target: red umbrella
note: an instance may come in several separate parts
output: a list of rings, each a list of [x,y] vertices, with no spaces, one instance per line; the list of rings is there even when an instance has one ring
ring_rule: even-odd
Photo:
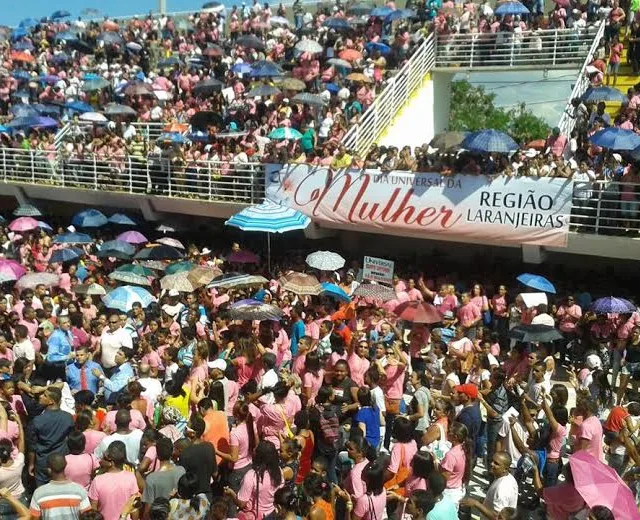
[[[362,59],[362,54],[358,51],[354,49],[346,49],[339,53],[339,58],[350,62],[354,62]]]
[[[436,308],[432,304],[419,301],[410,301],[401,303],[395,308],[394,312],[399,318],[416,323],[432,324],[442,322],[442,317]]]
[[[32,62],[34,61],[34,57],[30,54],[25,52],[15,52],[11,53],[10,58],[14,61]]]
[[[546,147],[546,140],[544,139],[536,139],[526,144],[525,148],[527,149],[544,150]]]

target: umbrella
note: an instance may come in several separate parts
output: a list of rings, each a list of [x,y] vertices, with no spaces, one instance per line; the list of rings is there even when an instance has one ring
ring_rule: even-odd
[[[86,42],[81,40],[73,40],[67,42],[67,46],[83,54],[91,54],[94,52],[94,48]]]
[[[103,250],[115,251],[119,251],[127,255],[133,255],[135,252],[135,248],[132,244],[122,240],[117,239],[115,240],[107,241],[102,244],[100,249]]]
[[[601,462],[588,452],[582,449],[569,457],[569,461],[575,489],[582,496],[588,507],[592,508],[599,504],[610,509],[613,517],[617,520],[638,520],[640,517],[633,493],[613,468]]]
[[[369,14],[374,17],[380,17],[385,18],[395,10],[391,8],[386,6],[385,6],[381,7],[378,7],[373,9]]]
[[[327,61],[327,63],[333,66],[347,68],[352,70],[352,66],[350,62],[345,60],[345,59],[336,58],[332,58]]]
[[[34,61],[36,59],[32,55],[26,52],[12,52],[10,56],[11,60],[21,62],[26,62],[30,63]]]
[[[355,16],[368,16],[374,8],[374,6],[370,4],[364,3],[355,3],[347,8],[347,14]]]
[[[31,217],[19,217],[11,222],[8,227],[11,231],[18,232],[23,232],[33,230],[39,227],[37,220]]]
[[[351,30],[352,27],[348,20],[344,18],[336,17],[330,17],[323,22],[323,26],[337,31],[346,30]]]
[[[197,266],[188,271],[187,278],[194,286],[199,287],[204,286],[212,282],[216,278],[223,274],[221,270],[216,267],[201,266]]]
[[[260,261],[259,257],[254,253],[248,250],[240,250],[229,255],[226,259],[229,263],[252,264],[258,264]]]
[[[145,277],[132,272],[122,271],[117,270],[112,272],[107,276],[112,280],[123,282],[129,284],[148,286],[152,283]]]
[[[345,79],[356,82],[372,83],[372,79],[364,74],[362,73],[357,72],[355,73],[351,73],[346,76]]]
[[[530,141],[526,144],[524,148],[528,149],[532,149],[541,151],[545,149],[547,147],[547,143],[546,139],[538,139]]]
[[[212,12],[223,12],[225,9],[225,5],[220,2],[214,1],[210,1],[212,2],[206,2],[202,7],[203,10],[208,10]]]
[[[268,97],[282,93],[279,88],[269,85],[261,85],[254,88],[249,91],[245,96],[251,98],[258,97]]]
[[[26,274],[27,270],[23,265],[16,261],[11,259],[0,259],[0,270],[4,272],[11,271],[15,275],[15,279],[19,278]]]
[[[53,20],[65,18],[71,16],[71,12],[64,10],[57,10],[49,17]]]
[[[163,68],[176,66],[180,66],[182,65],[182,61],[176,56],[170,56],[170,57],[160,60],[157,64],[158,68]]]
[[[168,274],[175,274],[181,272],[188,272],[197,266],[189,261],[182,261],[178,262],[166,266],[165,271]]]
[[[129,260],[132,255],[124,252],[120,250],[110,249],[105,249],[103,248],[96,253],[96,256],[100,258],[114,258],[124,260]]]
[[[251,275],[236,273],[226,273],[219,277],[218,277],[208,284],[207,288],[221,288],[228,289],[248,287],[256,286],[260,286],[268,282],[268,280],[262,276],[256,275]]]
[[[460,146],[469,132],[463,132],[449,131],[436,134],[429,144],[432,148],[436,148],[440,151],[455,151],[459,150]]]
[[[252,69],[251,65],[247,63],[242,62],[234,65],[231,69],[231,71],[237,74],[246,74],[250,73]]]
[[[101,12],[100,10],[93,8],[84,8],[80,13],[84,16],[92,17],[96,17],[100,16]]]
[[[352,62],[358,61],[362,59],[362,54],[358,51],[354,49],[345,49],[339,53],[339,58],[347,61]]]
[[[39,285],[43,285],[46,287],[50,287],[57,286],[59,282],[59,275],[51,273],[28,272],[17,281],[16,286],[20,290],[29,288],[32,289]]]
[[[508,334],[509,338],[515,339],[522,342],[535,343],[543,343],[552,342],[563,338],[562,334],[557,330],[554,327],[541,324],[522,324],[511,329]]]
[[[317,251],[306,256],[306,263],[312,268],[322,271],[334,271],[342,268],[345,264],[345,260],[343,257],[336,253],[328,251]]]
[[[24,19],[19,22],[19,26],[22,27],[29,28],[38,26],[40,22],[39,22],[33,18],[28,18]]]
[[[189,293],[194,291],[198,288],[187,278],[188,272],[186,271],[183,271],[169,274],[160,279],[160,287],[164,290],[175,290]]]
[[[549,280],[542,276],[528,273],[524,273],[517,276],[517,281],[528,287],[535,289],[539,291],[551,293],[555,294],[556,290],[553,284]]]
[[[37,117],[36,120],[35,124],[31,125],[35,128],[51,128],[56,127],[58,126],[58,122],[52,118],[48,117]]]
[[[116,213],[108,218],[109,223],[120,225],[135,226],[138,224],[129,217],[126,214]]]
[[[37,207],[32,204],[21,204],[17,208],[13,210],[13,217],[41,217],[42,213]]]
[[[75,33],[70,31],[64,31],[57,33],[54,37],[54,41],[58,42],[63,41],[67,42],[68,41],[78,40],[79,36]]]
[[[6,127],[9,128],[23,129],[30,128],[38,126],[39,122],[38,117],[17,117],[6,124]]]
[[[110,31],[106,31],[98,35],[97,40],[104,42],[105,45],[116,45],[121,46],[125,43],[122,37],[118,32]]]
[[[517,1],[507,1],[498,5],[495,10],[494,13],[499,16],[510,15],[516,15],[529,14],[530,12],[528,8],[521,3]]]
[[[347,293],[341,288],[333,283],[324,282],[320,285],[322,285],[322,295],[331,297],[343,302],[350,303],[351,299]]]
[[[310,274],[297,272],[290,272],[278,280],[282,290],[292,292],[299,295],[319,295],[322,291],[324,289],[316,277]]]
[[[367,298],[371,298],[375,300],[390,301],[397,298],[395,291],[391,288],[380,284],[372,283],[363,283],[358,286],[354,292],[354,296],[357,296]]]
[[[148,247],[143,249],[136,254],[134,258],[142,260],[146,259],[151,260],[171,260],[180,259],[185,255],[177,249],[170,246],[161,245],[156,247]]]
[[[131,97],[136,96],[153,95],[154,91],[150,84],[145,83],[141,82],[133,82],[128,85],[124,90],[124,94]]]
[[[224,49],[218,45],[214,44],[209,44],[203,51],[203,55],[213,57],[223,56],[224,54]]]
[[[137,231],[131,230],[133,231],[128,231],[124,232],[117,236],[117,240],[125,242],[136,245],[147,243],[148,239],[141,233]]]
[[[88,112],[94,112],[95,108],[87,103],[80,101],[73,101],[63,106],[69,110],[83,113]]]
[[[280,16],[274,16],[269,19],[269,21],[272,26],[275,25],[280,25],[289,26],[290,24],[289,20],[287,18]]]
[[[187,141],[186,137],[179,133],[173,132],[162,133],[158,138],[157,141],[166,143],[177,144],[185,144]]]
[[[74,232],[68,232],[59,235],[54,238],[53,242],[59,244],[89,244],[93,243],[92,237],[86,234]]]
[[[264,50],[265,46],[264,42],[254,35],[243,35],[236,39],[236,44],[243,47],[256,49],[259,50]]]
[[[289,127],[281,127],[275,129],[268,134],[268,138],[276,140],[292,139],[296,140],[301,138],[302,134],[297,130],[293,128]]]
[[[124,264],[116,269],[114,272],[123,272],[132,273],[144,277],[155,277],[155,272],[151,269],[147,267],[143,266],[139,264]]]
[[[306,84],[302,81],[296,78],[288,77],[278,82],[279,87],[285,90],[302,91],[306,89]]]
[[[98,78],[85,81],[80,89],[84,92],[90,92],[100,90],[110,86],[110,82],[105,79],[100,77]]]
[[[370,55],[376,52],[380,52],[381,55],[386,55],[390,53],[391,49],[388,45],[380,42],[368,42],[365,46],[365,48]]]
[[[185,249],[185,246],[179,240],[172,238],[168,237],[164,237],[157,240],[156,239],[156,243],[162,244],[174,247],[180,249]]]
[[[254,78],[263,77],[270,78],[268,77],[282,76],[284,73],[281,67],[275,63],[270,61],[263,60],[253,64],[250,76]]]
[[[60,52],[56,54],[49,60],[52,64],[57,65],[64,63],[71,62],[72,58],[69,54],[62,52]],[[72,40],[75,41],[77,40]]]
[[[461,144],[462,148],[475,152],[494,153],[509,153],[518,149],[517,143],[507,134],[503,132],[490,129],[470,133]]]
[[[48,231],[53,231],[53,229],[50,225],[43,221],[38,220],[38,227],[41,229]]]
[[[614,297],[604,297],[596,300],[591,306],[591,310],[597,314],[622,314],[635,312],[637,309],[636,305],[626,299]]]
[[[162,224],[156,228],[156,232],[157,231],[164,233],[171,232],[175,232],[177,231],[176,228]]]
[[[127,312],[131,310],[133,304],[137,302],[141,304],[144,309],[157,300],[149,293],[149,292],[141,287],[133,286],[123,286],[117,288],[105,295],[102,299],[104,305],[108,308],[118,310],[122,312]]]
[[[90,209],[79,212],[72,219],[72,225],[77,227],[90,228],[100,227],[105,225],[109,222],[107,218],[101,211],[94,209]]]
[[[627,96],[615,88],[604,86],[598,87],[589,87],[582,96],[582,100],[586,103],[597,103],[601,101],[619,102],[622,103],[627,101]]]
[[[316,94],[312,94],[307,92],[304,92],[297,94],[293,97],[292,101],[295,103],[305,104],[313,106],[317,106],[321,107],[326,105],[327,101],[321,96]]]
[[[73,289],[76,294],[83,294],[91,296],[98,295],[102,296],[106,294],[104,287],[97,283],[87,285],[83,284],[76,285]]]
[[[593,134],[589,139],[595,145],[615,151],[628,151],[636,149],[640,146],[640,136],[631,130],[628,130],[617,127],[608,127]]]
[[[39,113],[32,105],[19,104],[12,107],[11,106],[10,113],[16,118],[38,117]]]
[[[24,81],[28,81],[32,78],[31,74],[26,71],[22,70],[17,70],[11,73],[12,77],[18,80]]]
[[[279,319],[283,314],[281,309],[273,305],[264,303],[256,300],[242,300],[231,305],[229,309],[229,317],[235,320],[258,321]]]
[[[209,96],[216,92],[220,92],[224,87],[224,83],[221,81],[213,78],[209,78],[201,81],[195,84],[193,88],[193,93],[197,96]]]
[[[58,249],[53,252],[50,257],[48,263],[61,263],[75,261],[86,253],[78,248],[61,248],[63,249]]]
[[[295,45],[295,49],[300,52],[303,53],[315,54],[322,53],[324,49],[323,46],[314,40],[301,40]]]
[[[220,128],[224,127],[224,123],[222,118],[220,114],[216,112],[210,111],[199,111],[194,114],[189,121],[191,125],[194,129],[199,129],[206,130],[209,125],[212,125]]]
[[[103,112],[107,115],[114,116],[136,116],[137,114],[135,110],[132,107],[115,103],[108,103],[104,108]]]
[[[21,41],[11,46],[13,50],[27,51],[31,51],[35,48],[34,47],[32,43],[28,41]]]
[[[397,20],[415,17],[416,13],[410,9],[396,9],[387,15],[384,20],[384,24],[390,23]]]
[[[394,312],[399,318],[416,323],[431,324],[442,322],[442,317],[434,305],[426,302],[418,301],[408,301],[400,304],[395,308]]]
[[[136,42],[129,42],[126,44],[126,48],[133,52],[137,53],[138,52],[142,50],[142,45]]]

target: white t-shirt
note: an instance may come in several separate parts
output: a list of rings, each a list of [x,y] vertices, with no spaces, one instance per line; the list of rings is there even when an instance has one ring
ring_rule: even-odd
[[[510,424],[508,418],[503,417],[503,422],[498,432],[499,436],[504,439],[503,446],[503,451],[506,451],[511,457],[512,462],[511,467],[516,469],[518,461],[522,455],[515,446],[512,436]],[[522,425],[519,422],[513,427],[522,441],[526,444],[528,437],[528,433]]]
[[[158,379],[150,377],[140,378],[138,381],[142,386],[145,390],[140,394],[144,397],[149,399],[151,403],[155,406],[162,391],[162,383]]]
[[[116,366],[115,360],[115,356],[118,350],[123,347],[133,348],[133,346],[131,337],[128,331],[121,327],[114,332],[112,332],[107,328],[103,331],[100,342],[101,346],[101,364],[106,368],[112,368]]]
[[[377,407],[381,413],[386,413],[386,408],[384,396],[384,392],[380,386],[378,386],[370,391],[372,400],[372,404]]]
[[[131,463],[137,464],[139,462],[140,442],[143,434],[142,430],[134,429],[129,434],[114,433],[104,438],[96,448],[94,451],[94,455],[99,459],[103,458],[104,454],[111,443],[115,441],[121,441],[124,443],[126,448],[127,460]]]
[[[13,348],[14,357],[17,359],[23,357],[30,361],[35,361],[35,350],[32,343],[29,338],[27,338],[21,342],[15,344]]]
[[[491,485],[487,491],[485,499],[483,503],[489,509],[497,513],[501,512],[504,508],[508,507],[516,509],[518,498],[518,484],[516,480],[510,473],[495,480]]]

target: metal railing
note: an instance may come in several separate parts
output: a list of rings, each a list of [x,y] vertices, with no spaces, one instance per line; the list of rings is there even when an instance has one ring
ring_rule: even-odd
[[[347,148],[363,156],[389,126],[399,111],[422,84],[426,76],[435,64],[435,40],[432,33],[421,44],[415,52],[395,76],[391,78],[382,92],[376,97],[371,105],[364,113],[359,122],[352,126],[342,140],[342,144]]]
[[[570,220],[570,224],[575,231],[587,233],[607,235],[623,235],[640,236],[640,184],[614,181],[600,180],[589,183],[574,181],[574,195]]]
[[[160,136],[163,132],[163,129],[167,126],[167,122],[156,121],[158,122],[134,122],[133,125],[136,129],[136,131],[140,133],[149,141],[156,141]]]
[[[594,32],[588,29],[540,30],[514,32],[438,35],[436,46],[436,68],[529,67],[557,67],[564,66],[571,68],[579,66],[587,55],[593,42]]]
[[[146,158],[124,155],[105,158],[86,153],[82,158],[43,151],[0,148],[0,180],[6,182],[37,184],[59,187],[138,194],[154,195],[221,202],[255,204],[263,201],[265,190],[265,178],[264,165],[257,163],[237,163],[206,161],[182,161],[175,158],[150,155]]]
[[[605,24],[601,23],[598,28],[598,30],[594,36],[592,44],[584,60],[571,93],[564,111],[560,119],[558,126],[562,134],[569,137],[575,126],[576,121],[573,115],[574,109],[571,103],[573,99],[581,97],[585,92],[589,86],[589,80],[586,73],[586,67],[593,61],[600,42],[604,36]]]
[[[65,123],[56,133],[54,139],[54,143],[56,150],[59,150],[62,144],[67,137],[70,131],[70,123]]]

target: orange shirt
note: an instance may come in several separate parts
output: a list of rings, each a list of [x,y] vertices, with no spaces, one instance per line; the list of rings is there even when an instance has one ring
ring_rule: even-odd
[[[203,441],[210,442],[217,450],[229,453],[230,451],[229,438],[229,428],[226,414],[222,411],[209,411],[203,418],[206,426],[205,431],[202,437]],[[218,464],[222,463],[222,459],[216,455],[216,459]]]

